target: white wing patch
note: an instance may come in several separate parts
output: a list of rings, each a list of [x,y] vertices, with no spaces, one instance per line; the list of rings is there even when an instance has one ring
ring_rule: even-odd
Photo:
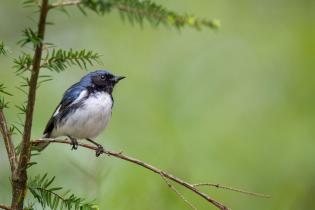
[[[79,102],[80,100],[88,95],[88,91],[87,90],[83,90],[80,94],[70,105],[72,105]]]
[[[57,109],[53,115],[53,117],[54,117],[59,114],[59,111],[61,107],[61,105],[59,105]]]
[[[79,102],[81,99],[87,96],[88,92],[87,90],[83,90],[80,94],[69,106]],[[59,113],[61,106],[60,104],[57,109],[53,115],[53,117],[54,117],[59,114]]]

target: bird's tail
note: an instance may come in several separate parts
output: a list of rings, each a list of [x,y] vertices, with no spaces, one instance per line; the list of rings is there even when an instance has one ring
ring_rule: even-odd
[[[36,142],[37,143],[32,145],[32,150],[34,150],[40,152],[44,150],[50,143],[47,141],[43,141],[41,142],[40,140]],[[42,139],[46,138],[50,138],[51,137],[50,134],[46,133],[42,136]]]

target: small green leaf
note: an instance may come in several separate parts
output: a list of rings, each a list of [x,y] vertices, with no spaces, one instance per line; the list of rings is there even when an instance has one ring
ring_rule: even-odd
[[[9,49],[5,47],[4,43],[2,42],[4,41],[0,41],[0,55],[4,55],[5,56],[9,53]]]
[[[8,106],[9,103],[5,101],[4,97],[0,97],[0,110],[2,110],[9,107]]]
[[[26,53],[23,52],[19,57],[14,59],[13,62],[14,62],[14,66],[12,66],[16,69],[16,73],[19,75],[30,69],[32,65],[32,56],[30,54]]]
[[[27,164],[27,168],[31,168],[30,167],[37,164],[37,162],[30,162]]]
[[[34,48],[38,46],[42,41],[42,39],[36,35],[38,34],[31,29],[32,28],[28,28],[24,30],[23,31],[23,38],[17,43],[21,45],[21,47],[22,47],[29,43],[32,43]]]

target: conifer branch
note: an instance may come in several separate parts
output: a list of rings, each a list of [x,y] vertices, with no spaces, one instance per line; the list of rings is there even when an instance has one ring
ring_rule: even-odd
[[[210,20],[198,18],[193,15],[181,15],[149,0],[87,0],[67,0],[63,1],[54,3],[49,6],[50,9],[61,7],[77,5],[85,14],[83,7],[81,5],[99,14],[103,14],[110,11],[114,8],[118,9],[123,19],[128,19],[132,23],[136,22],[142,25],[144,18],[153,25],[156,26],[162,24],[169,26],[173,26],[177,28],[181,28],[185,26],[189,26],[199,30],[203,27],[209,27],[207,28],[217,29],[220,25],[219,20]]]
[[[95,52],[85,50],[75,51],[71,49],[67,51],[66,50],[58,49],[53,49],[51,53],[49,51],[46,55],[41,65],[41,68],[46,68],[50,70],[53,70],[57,72],[63,71],[65,70],[72,65],[76,65],[80,67],[82,69],[86,69],[88,64],[93,65],[95,61],[96,63],[100,63],[100,59],[101,55]]]
[[[123,18],[126,16],[131,23],[136,22],[142,24],[144,18],[154,25],[158,25],[161,23],[165,25],[171,26],[175,26],[177,28],[181,28],[185,26],[189,26],[199,30],[204,26],[209,28],[216,29],[221,25],[217,20],[211,20],[201,19],[196,17],[192,15],[181,15],[167,9],[150,1],[130,1],[121,1],[124,3],[115,4],[115,6],[120,12]],[[127,12],[127,15],[123,14]]]
[[[42,175],[44,176],[39,176],[31,177],[28,182],[28,188],[31,193],[38,201],[44,209],[48,207],[51,209],[61,209],[65,208],[68,209],[83,210],[81,209],[88,210],[95,210],[98,208],[95,204],[87,202],[82,198],[78,197],[73,194],[69,194],[71,191],[59,192],[63,189],[60,187],[50,186],[53,184],[55,177],[49,178],[48,179],[47,174]]]
[[[36,44],[35,52],[32,61],[32,65],[30,81],[29,86],[28,96],[24,126],[23,137],[21,145],[21,152],[19,156],[18,164],[12,176],[12,201],[11,205],[12,209],[17,210],[22,210],[23,208],[27,179],[27,171],[28,163],[30,158],[31,152],[30,148],[31,148],[30,140],[31,136],[31,131],[33,120],[33,115],[35,103],[37,84],[39,73],[42,54],[44,36],[45,34],[46,20],[48,12],[48,0],[42,0],[40,8],[40,13],[38,25],[37,36],[41,41],[37,46]]]
[[[6,119],[4,114],[3,109],[0,109],[0,129],[5,145],[9,161],[11,170],[11,171],[13,174],[17,166],[17,159],[15,151],[15,148],[11,136],[12,138],[11,133],[9,127],[8,127]]]
[[[0,205],[0,209],[9,210],[10,210],[12,209],[8,206],[1,204]]]
[[[38,36],[31,28],[26,28],[28,29],[23,30],[23,38],[17,43],[21,45],[21,47],[22,47],[29,43],[32,43],[34,48],[38,46],[42,41],[43,40],[39,37]]]
[[[21,53],[23,54],[13,60],[14,66],[12,67],[16,68],[16,72],[17,74],[21,74],[25,72],[26,71],[31,70],[33,62],[32,56],[30,54],[26,53]]]
[[[123,154],[122,152],[117,152],[106,150],[103,153],[103,154],[124,160],[130,162],[147,169],[169,180],[171,180],[188,189],[201,197],[218,208],[218,209],[225,210],[229,210],[229,208],[223,204],[222,204],[211,197],[208,194],[204,193],[195,187],[194,185],[187,182],[177,177],[162,170],[142,161],[128,156]],[[42,139],[33,140],[32,145],[36,148],[42,148],[43,145],[48,145],[46,144],[54,143],[71,144],[71,142],[67,140],[53,139],[48,139],[46,138]],[[92,150],[96,151],[97,149],[98,148],[89,144],[79,143],[79,146]]]

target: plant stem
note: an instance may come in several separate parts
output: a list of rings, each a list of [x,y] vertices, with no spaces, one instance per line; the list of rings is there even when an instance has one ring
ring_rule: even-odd
[[[17,165],[17,159],[15,151],[15,148],[12,140],[10,131],[9,131],[7,123],[3,110],[0,110],[0,130],[4,140],[5,145],[7,152],[8,157],[11,169],[11,174],[13,174]]]
[[[9,210],[13,210],[8,206],[0,204],[0,209]]]
[[[34,55],[29,87],[28,95],[28,99],[24,129],[23,138],[21,146],[21,151],[17,168],[15,170],[12,176],[12,201],[11,206],[12,210],[22,210],[24,201],[26,188],[27,178],[27,165],[30,158],[30,149],[31,145],[30,142],[31,132],[35,102],[38,76],[40,69],[40,65],[42,54],[44,36],[45,32],[46,20],[49,9],[48,0],[43,0],[40,9],[40,17],[39,19],[37,36],[42,40],[36,47]]]

